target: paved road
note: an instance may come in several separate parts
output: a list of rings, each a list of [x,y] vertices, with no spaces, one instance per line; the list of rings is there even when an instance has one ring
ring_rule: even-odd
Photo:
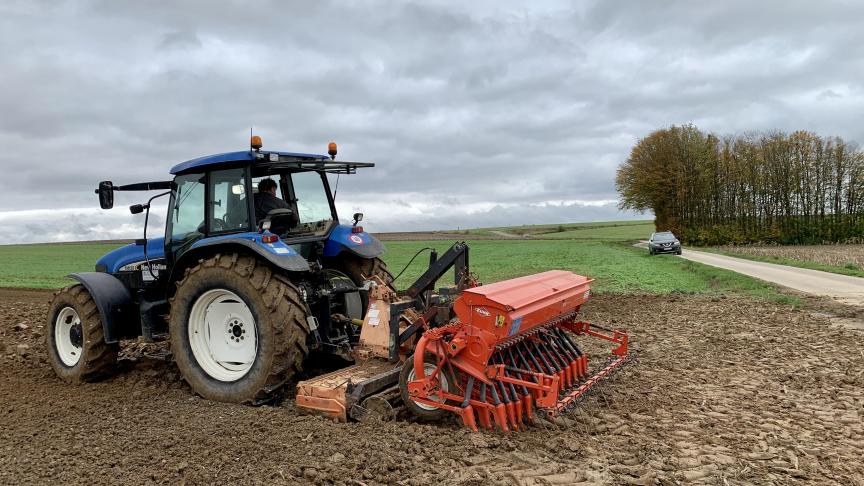
[[[841,275],[832,273],[749,260],[706,252],[685,249],[680,257],[705,264],[730,270],[756,278],[807,293],[831,297],[850,304],[864,305],[864,278]]]
[[[684,249],[680,257],[708,265],[726,269],[766,281],[807,293],[834,298],[844,303],[864,306],[864,278],[847,276],[826,272],[782,265],[755,261],[700,251]],[[647,241],[642,241],[634,246],[647,248]]]

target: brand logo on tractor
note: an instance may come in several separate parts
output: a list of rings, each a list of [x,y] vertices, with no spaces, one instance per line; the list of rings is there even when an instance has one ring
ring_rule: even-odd
[[[490,315],[489,311],[482,307],[478,307],[476,310],[476,312],[482,316],[487,317],[491,316]]]
[[[363,238],[357,235],[351,235],[350,234],[349,239],[356,244],[362,244],[364,243]]]

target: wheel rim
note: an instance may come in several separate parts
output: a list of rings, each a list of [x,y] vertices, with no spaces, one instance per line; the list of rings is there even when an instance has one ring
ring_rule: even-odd
[[[444,373],[439,371],[438,375],[439,389],[445,391],[449,391],[449,383]],[[435,364],[429,363],[424,363],[424,376],[428,376],[434,373],[437,368]],[[438,406],[415,402],[413,403],[422,410],[430,411],[439,410]],[[415,381],[416,377],[416,371],[413,366],[407,377],[407,382]],[[438,394],[429,394],[429,400],[440,401]],[[410,360],[405,364],[409,365],[413,365]]]
[[[80,318],[77,312],[73,307],[68,306],[63,308],[59,311],[55,320],[54,333],[55,348],[59,357],[63,364],[69,367],[73,367],[80,361],[83,350],[83,332]]]
[[[225,382],[230,382],[238,380],[247,374],[255,362],[258,350],[256,323],[246,303],[233,292],[223,289],[213,289],[202,294],[194,303],[189,316],[188,329],[189,341],[192,352],[198,364],[207,375],[214,379]]]

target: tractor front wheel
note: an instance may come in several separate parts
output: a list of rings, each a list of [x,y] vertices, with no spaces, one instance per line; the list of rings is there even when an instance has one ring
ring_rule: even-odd
[[[49,309],[47,327],[48,358],[52,367],[60,378],[69,383],[78,383],[94,381],[109,375],[115,370],[119,348],[118,344],[105,344],[104,331],[99,312],[91,295],[83,285],[78,284],[63,289],[55,294]]]
[[[177,283],[177,291],[172,300],[169,328],[173,355],[183,377],[195,392],[205,398],[224,402],[257,404],[271,401],[280,393],[284,384],[299,372],[308,353],[306,338],[309,333],[305,308],[299,290],[284,277],[253,257],[235,254],[211,256],[187,271],[183,279]]]

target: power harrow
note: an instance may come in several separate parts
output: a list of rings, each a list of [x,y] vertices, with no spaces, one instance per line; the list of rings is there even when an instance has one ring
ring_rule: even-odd
[[[358,419],[385,404],[396,404],[401,399],[407,409],[422,420],[438,419],[452,412],[470,429],[520,430],[537,419],[553,418],[573,408],[596,384],[612,375],[630,360],[627,332],[602,328],[577,319],[578,311],[589,298],[592,279],[565,271],[555,270],[483,286],[468,272],[468,246],[459,242],[439,259],[433,254],[428,271],[404,293],[397,294],[379,282],[369,282],[369,305],[354,354],[356,365],[298,383],[296,403],[300,408],[326,414],[339,420]],[[576,341],[587,335],[613,344],[609,361],[598,369],[590,369],[588,358]],[[432,290],[437,280],[451,267],[455,268],[455,287]]]

